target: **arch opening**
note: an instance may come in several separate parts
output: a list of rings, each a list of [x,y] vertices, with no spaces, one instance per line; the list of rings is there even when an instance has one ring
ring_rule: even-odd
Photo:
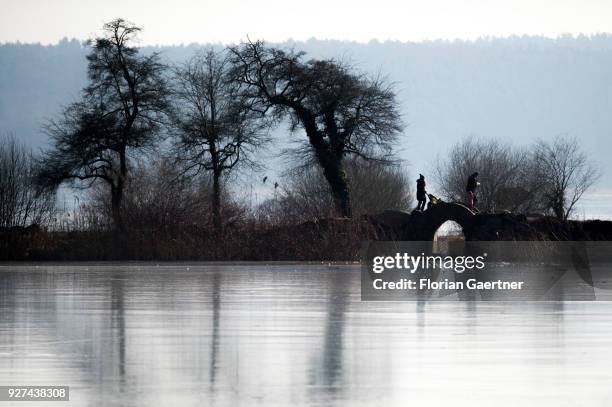
[[[462,226],[458,223],[452,220],[447,220],[440,225],[436,230],[434,234],[433,242],[463,241],[465,241],[465,235]]]

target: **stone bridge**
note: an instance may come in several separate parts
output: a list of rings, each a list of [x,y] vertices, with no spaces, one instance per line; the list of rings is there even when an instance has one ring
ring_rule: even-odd
[[[453,221],[460,225],[466,240],[538,240],[538,231],[531,226],[525,216],[513,215],[508,213],[490,214],[475,213],[462,203],[454,203],[440,202],[422,212],[416,211],[409,213],[401,211],[386,211],[371,218],[388,236],[394,240],[427,241],[433,240],[436,232],[446,221]]]
[[[593,287],[593,280],[584,241],[612,241],[612,222],[599,220],[560,222],[554,218],[541,215],[533,215],[529,216],[506,213],[491,214],[487,213],[475,213],[463,204],[440,202],[423,212],[417,211],[410,213],[399,211],[387,211],[370,217],[370,222],[377,227],[377,240],[432,241],[441,225],[447,221],[453,221],[461,225],[466,241],[534,241],[538,240],[557,241],[578,241],[576,245],[562,247],[570,247],[569,260],[582,280]]]

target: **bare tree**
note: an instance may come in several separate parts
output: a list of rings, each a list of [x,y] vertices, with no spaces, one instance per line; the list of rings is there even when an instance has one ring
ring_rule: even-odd
[[[541,193],[543,182],[529,155],[525,149],[516,148],[495,140],[487,140],[470,137],[453,145],[446,159],[439,159],[434,173],[434,177],[444,198],[451,201],[464,201],[466,181],[470,174],[478,171],[481,184],[478,190],[478,208],[483,211],[488,211],[492,212],[502,210],[525,212],[541,209]]]
[[[541,177],[546,180],[543,195],[545,205],[559,220],[564,222],[568,220],[578,202],[586,191],[599,179],[601,175],[598,169],[590,163],[587,155],[581,148],[577,139],[560,136],[549,142],[539,140],[536,144],[533,151],[534,163]]]
[[[250,108],[248,99],[241,93],[240,84],[231,80],[229,73],[230,64],[226,54],[209,49],[200,51],[186,63],[175,70],[173,93],[172,125],[176,136],[174,145],[175,154],[186,174],[197,175],[201,170],[211,172],[213,184],[211,197],[214,229],[218,232],[222,227],[221,211],[222,182],[233,171],[240,166],[254,167],[255,163],[251,158],[253,152],[268,140],[262,114]]]
[[[133,168],[130,183],[124,194],[123,210],[124,216],[130,219],[130,229],[139,230],[176,231],[186,226],[209,224],[211,211],[210,204],[206,198],[210,195],[212,184],[208,178],[202,177],[195,179],[181,176],[181,170],[172,159],[162,157],[150,161],[137,163]],[[92,195],[91,204],[101,208],[98,212],[111,213],[107,194],[102,191],[98,190]]]
[[[103,181],[109,186],[114,223],[119,230],[125,229],[120,208],[129,173],[129,154],[151,147],[155,143],[162,112],[166,109],[166,86],[163,76],[164,67],[157,52],[143,57],[134,45],[140,28],[120,18],[104,25],[104,35],[90,41],[91,51],[87,57],[89,85],[84,89],[82,99],[66,108],[61,117],[48,123],[46,130],[52,139],[53,147],[43,158],[43,167],[39,179],[49,186],[57,186],[65,181],[84,181],[86,188],[96,181]]]
[[[33,224],[44,225],[49,223],[54,213],[55,207],[55,193],[39,187],[36,182],[37,166],[36,157],[24,145],[19,143],[13,136],[3,136],[0,140],[0,227],[4,228],[17,227],[25,227]]]
[[[231,49],[234,79],[246,87],[246,93],[254,108],[262,112],[272,112],[275,118],[290,117],[293,130],[300,128],[305,131],[307,140],[297,152],[304,156],[312,156],[320,166],[331,191],[337,212],[342,216],[351,217],[350,188],[343,165],[346,155],[356,155],[369,159],[387,160],[390,154],[393,144],[401,130],[400,117],[394,91],[380,78],[372,78],[356,72],[346,65],[334,60],[304,60],[304,54],[267,47],[261,42],[249,42]]]

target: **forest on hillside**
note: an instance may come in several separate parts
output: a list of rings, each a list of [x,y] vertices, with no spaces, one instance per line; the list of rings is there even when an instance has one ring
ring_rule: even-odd
[[[429,169],[437,154],[444,154],[453,143],[468,136],[513,140],[518,144],[526,144],[537,138],[551,139],[559,135],[579,138],[594,160],[603,165],[602,187],[610,189],[612,169],[606,154],[612,122],[612,98],[612,69],[612,38],[608,35],[569,37],[554,39],[538,37],[487,38],[476,41],[437,41],[417,43],[385,42],[374,41],[365,44],[343,41],[327,41],[287,42],[276,46],[304,51],[312,58],[338,58],[349,62],[363,71],[383,73],[395,86],[401,114],[406,124],[405,135],[397,151],[413,173]],[[48,142],[41,129],[45,121],[60,112],[62,107],[74,101],[85,84],[87,66],[85,58],[88,51],[81,41],[67,40],[47,47],[39,44],[0,44],[0,134],[12,134],[36,149]],[[160,52],[163,60],[169,63],[184,62],[206,43],[167,47],[143,47],[142,53]],[[271,157],[263,157],[270,167],[268,171],[279,173],[285,168],[284,162]],[[286,128],[281,127],[273,134],[282,142],[287,141]]]

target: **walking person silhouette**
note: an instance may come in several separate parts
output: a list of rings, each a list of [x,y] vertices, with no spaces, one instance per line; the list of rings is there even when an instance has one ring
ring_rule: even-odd
[[[477,180],[479,173],[475,171],[468,179],[466,189],[468,201],[468,206],[471,211],[475,211],[475,203],[477,202],[476,189],[480,184]]]
[[[416,209],[422,212],[425,208],[426,200],[426,185],[425,178],[422,174],[418,174],[420,175],[419,179],[417,179],[417,198],[418,204]]]

